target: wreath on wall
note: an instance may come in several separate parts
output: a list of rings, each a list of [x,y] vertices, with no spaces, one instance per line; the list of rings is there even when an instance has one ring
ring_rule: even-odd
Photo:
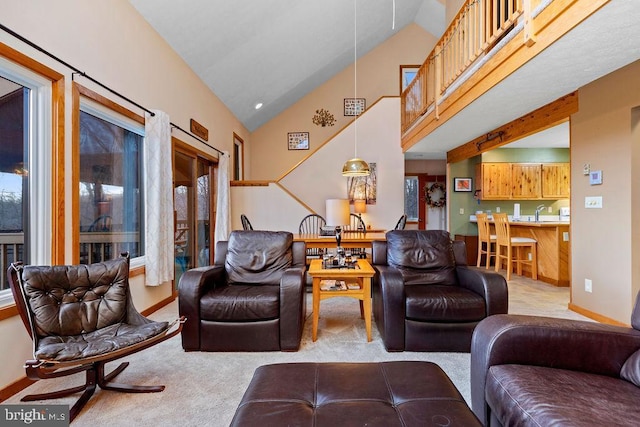
[[[428,207],[434,208],[438,208],[446,206],[446,187],[444,183],[435,182],[429,186],[425,186],[426,199],[426,203]]]

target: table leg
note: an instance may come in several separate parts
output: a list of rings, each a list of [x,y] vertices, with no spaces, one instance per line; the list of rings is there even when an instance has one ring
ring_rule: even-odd
[[[371,334],[372,306],[371,297],[371,278],[363,278],[362,282],[364,295],[363,300],[364,315],[367,337],[367,341],[371,342],[372,339]]]
[[[319,320],[320,295],[320,278],[314,277],[312,286],[313,304],[313,311],[312,334],[312,340],[314,343],[317,339],[317,332]]]

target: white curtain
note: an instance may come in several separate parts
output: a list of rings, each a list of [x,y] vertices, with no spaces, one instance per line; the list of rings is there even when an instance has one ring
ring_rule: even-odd
[[[215,243],[228,240],[231,228],[230,215],[230,195],[229,172],[229,159],[230,157],[228,151],[219,157],[218,172],[217,205],[216,222],[214,240],[215,238]]]
[[[174,220],[172,168],[171,130],[169,117],[165,112],[155,110],[153,116],[146,112],[145,125],[145,146],[144,150],[145,164],[145,212],[146,216],[145,231],[145,285],[150,286],[157,286],[174,279]]]

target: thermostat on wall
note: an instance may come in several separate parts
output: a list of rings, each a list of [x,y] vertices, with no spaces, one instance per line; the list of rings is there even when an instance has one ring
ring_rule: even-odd
[[[590,185],[598,185],[602,184],[602,172],[603,171],[600,170],[596,171],[591,171],[589,176],[590,178]]]

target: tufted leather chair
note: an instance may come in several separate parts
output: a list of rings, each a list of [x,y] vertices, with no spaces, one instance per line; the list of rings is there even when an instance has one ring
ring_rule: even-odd
[[[237,230],[232,232],[228,241],[217,242],[213,266],[197,268],[187,271],[181,278],[179,284],[179,312],[188,318],[182,333],[182,346],[187,351],[272,351],[277,350],[298,351],[306,312],[304,281],[305,259],[305,242],[293,242],[293,233],[277,231],[245,231]]]
[[[466,263],[466,248],[463,241],[452,241],[448,232],[440,230],[395,230],[386,233],[386,241],[374,241],[372,245],[372,263],[377,272],[372,284],[373,290],[373,312],[379,332],[388,351],[446,351],[469,352],[472,333],[478,322],[490,315],[508,312],[508,294],[506,280],[498,274],[469,268]]]
[[[87,265],[45,266],[25,266],[19,263],[12,264],[8,270],[9,283],[21,318],[33,341],[33,359],[26,362],[25,367],[27,375],[32,380],[54,378],[86,371],[86,381],[84,385],[54,392],[26,396],[21,400],[28,401],[58,398],[85,391],[69,411],[72,421],[95,391],[96,385],[103,389],[125,392],[160,392],[165,386],[136,386],[112,383],[111,380],[128,366],[128,362],[123,363],[109,374],[105,375],[105,364],[143,349],[177,335],[180,331],[182,322],[175,329],[167,322],[152,321],[142,316],[134,307],[129,290],[129,256],[125,253],[118,259]]]

